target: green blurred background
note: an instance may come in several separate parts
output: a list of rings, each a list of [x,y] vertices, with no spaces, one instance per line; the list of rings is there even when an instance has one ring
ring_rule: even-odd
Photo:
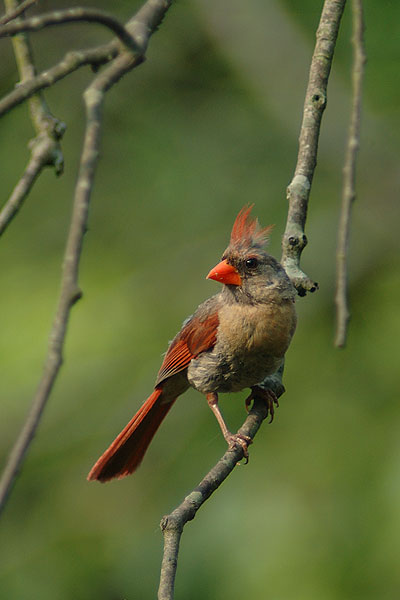
[[[140,470],[132,477],[105,485],[85,481],[89,468],[149,394],[166,345],[198,303],[219,289],[204,277],[224,251],[235,215],[244,204],[251,201],[262,224],[275,223],[270,252],[279,257],[286,212],[285,188],[293,173],[307,74],[322,2],[189,0],[175,3],[149,46],[147,62],[124,78],[107,96],[102,144],[80,274],[84,297],[73,309],[65,351],[65,361],[36,437],[2,519],[0,531],[0,596],[14,600],[146,599],[155,598],[163,543],[158,523],[194,487],[225,450],[225,443],[203,397],[192,390],[180,398],[156,437]],[[183,532],[175,598],[306,600],[396,599],[400,597],[400,423],[398,350],[400,281],[398,265],[399,191],[400,3],[365,0],[367,62],[357,202],[354,208],[350,264],[352,318],[348,346],[343,352],[333,349],[335,250],[345,139],[350,112],[351,17],[349,4],[338,40],[307,223],[309,245],[303,255],[303,268],[320,283],[320,292],[298,300],[299,326],[286,360],[285,393],[273,425],[264,425],[252,447],[250,464],[237,469]],[[85,68],[45,93],[54,114],[68,124],[64,141],[65,173],[58,181],[50,169],[43,173],[18,216],[1,240],[1,396],[0,451],[3,464],[27,412],[41,372],[59,288],[61,262],[67,232],[84,125],[81,94],[92,74]],[[2,119],[0,151],[2,202],[6,200],[26,164],[32,129],[25,104]],[[55,63],[69,50],[109,40],[102,27],[69,25],[31,36],[40,70]],[[5,94],[17,81],[10,40],[1,40],[0,86]],[[220,402],[233,429],[244,420],[243,392]],[[113,2],[112,12],[125,22],[139,2]],[[85,4],[112,10],[106,1]],[[45,11],[62,3],[40,2]]]

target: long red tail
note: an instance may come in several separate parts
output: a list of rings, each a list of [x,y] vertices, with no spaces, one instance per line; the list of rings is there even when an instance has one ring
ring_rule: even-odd
[[[88,475],[87,479],[105,482],[115,477],[120,479],[134,472],[140,464],[153,437],[175,400],[162,403],[162,388],[157,388],[144,403],[131,420],[97,461]]]

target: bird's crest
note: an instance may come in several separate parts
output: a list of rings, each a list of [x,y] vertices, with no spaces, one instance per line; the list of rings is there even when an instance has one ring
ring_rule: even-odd
[[[260,226],[257,218],[252,218],[250,214],[254,204],[243,206],[236,219],[232,229],[230,241],[230,246],[237,248],[245,246],[262,248],[267,243],[269,235],[274,225],[272,225],[262,228]]]

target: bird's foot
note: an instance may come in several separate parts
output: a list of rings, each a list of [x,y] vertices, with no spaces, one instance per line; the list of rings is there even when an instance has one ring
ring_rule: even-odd
[[[267,416],[269,413],[270,417],[269,423],[273,422],[275,411],[275,406],[279,407],[278,399],[276,395],[272,390],[266,389],[257,386],[251,387],[251,392],[249,396],[245,399],[245,406],[248,413],[250,410],[250,406],[252,402],[256,397],[262,399],[266,403],[267,409]]]
[[[228,450],[235,450],[238,446],[238,445],[242,447],[244,457],[246,458],[245,464],[247,464],[249,460],[249,455],[248,446],[254,441],[250,437],[239,433],[233,434],[228,431],[225,437],[228,444]]]

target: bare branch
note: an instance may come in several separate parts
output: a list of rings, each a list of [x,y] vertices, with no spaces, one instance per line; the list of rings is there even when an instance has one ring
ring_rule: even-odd
[[[13,20],[22,14],[30,7],[34,4],[36,4],[38,0],[25,0],[22,2],[12,10],[8,10],[7,13],[0,18],[0,25],[4,25]]]
[[[78,284],[79,265],[84,235],[87,228],[89,204],[98,157],[100,144],[102,106],[106,92],[126,73],[143,61],[142,50],[139,54],[126,49],[102,72],[97,75],[84,94],[86,110],[86,128],[74,201],[72,218],[65,251],[59,301],[49,338],[48,351],[42,376],[27,419],[13,448],[0,482],[0,512],[4,507],[8,496],[35,433],[63,360],[63,350],[71,308],[82,294]],[[150,37],[162,20],[171,3],[166,0],[149,0],[135,16],[137,36],[141,41],[142,48],[146,48]]]
[[[313,292],[318,288],[318,284],[311,280],[300,268],[300,256],[308,241],[304,233],[309,197],[316,163],[321,120],[327,103],[327,87],[338,31],[346,0],[325,0],[316,37],[316,43],[310,67],[308,86],[306,92],[302,124],[299,139],[299,148],[297,162],[293,178],[287,189],[287,197],[289,204],[288,214],[286,227],[282,242],[282,255],[281,262],[297,289],[300,296],[305,295],[307,291]]]
[[[3,233],[22,205],[34,182],[45,166],[49,165],[54,166],[57,175],[62,174],[64,161],[59,141],[65,131],[65,124],[53,116],[42,93],[38,93],[29,98],[29,110],[36,137],[30,142],[31,158],[25,171],[9,199],[0,213],[0,235]],[[25,33],[20,33],[13,38],[12,43],[21,82],[30,81],[36,75],[32,49],[28,38]],[[5,3],[9,14],[16,11],[19,6],[16,0],[6,0]]]
[[[18,33],[27,31],[34,32],[38,31],[46,27],[64,24],[74,22],[93,22],[101,24],[105,26],[115,33],[122,43],[134,51],[139,51],[139,49],[131,36],[124,26],[116,19],[111,15],[99,10],[87,8],[73,8],[62,10],[35,16],[20,22],[13,22],[0,27],[0,37],[5,37],[12,36]]]
[[[0,100],[0,117],[15,107],[29,98],[37,92],[51,86],[82,66],[89,65],[97,67],[110,61],[118,55],[118,46],[111,41],[110,43],[94,48],[68,52],[62,60],[56,65],[36,76],[20,84],[10,93]]]
[[[158,595],[158,600],[173,600],[175,576],[177,568],[180,539],[185,525],[196,516],[197,512],[202,505],[223,482],[233,470],[244,455],[242,446],[238,446],[233,449],[229,449],[198,485],[171,514],[164,516],[160,524],[164,537],[164,550],[162,562]],[[285,391],[282,381],[284,366],[282,365],[274,375],[266,377],[262,383],[252,389],[253,405],[244,423],[237,433],[248,437],[253,440],[263,421],[267,416],[269,411],[265,398],[265,391],[273,392],[277,400]]]
[[[352,0],[353,26],[353,35],[352,40],[353,46],[352,95],[352,105],[343,175],[342,205],[338,232],[337,253],[337,279],[335,300],[337,312],[337,324],[335,342],[336,347],[342,348],[346,345],[347,330],[350,314],[348,306],[348,284],[347,280],[348,262],[348,252],[350,232],[351,210],[356,197],[356,164],[359,145],[364,67],[366,60],[364,44],[364,24],[362,0]]]
[[[84,50],[71,51],[56,65],[22,83],[0,101],[0,117],[16,106],[29,98],[38,91],[54,84],[82,66],[90,65],[95,69],[113,60],[122,48],[117,41],[112,41],[107,44]],[[143,54],[146,49],[146,45],[148,41],[147,28],[153,32],[160,26],[163,16],[159,20],[150,14],[152,9],[152,3],[146,3],[139,10],[126,24],[126,29],[135,41],[137,46]]]
[[[225,480],[243,457],[243,449],[239,445],[237,448],[227,451],[193,491],[188,494],[181,504],[168,515],[164,516],[161,522],[161,527],[164,537],[164,550],[158,594],[158,600],[173,600],[174,594],[174,586],[178,557],[180,539],[185,525],[196,516],[197,512],[202,505]],[[265,402],[260,398],[256,398],[253,407],[238,433],[254,439],[256,434],[268,412]]]
[[[33,147],[31,157],[23,175],[15,187],[10,197],[0,212],[0,236],[2,235],[23,204],[25,199],[32,187],[36,179],[40,174],[44,166],[48,164],[52,164],[54,160],[54,142],[48,135],[38,136],[30,143]]]

